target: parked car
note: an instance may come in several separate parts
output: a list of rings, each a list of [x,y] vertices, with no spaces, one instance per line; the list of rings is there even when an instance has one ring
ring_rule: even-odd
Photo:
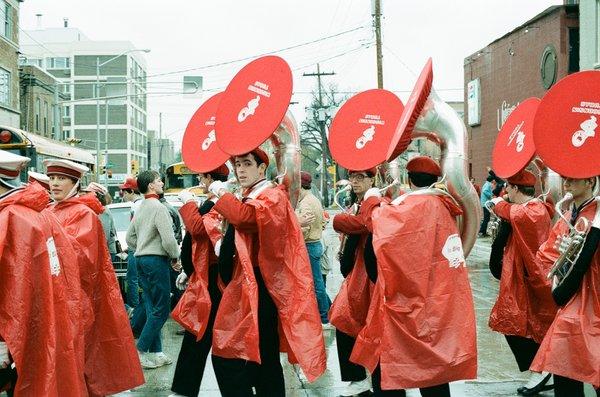
[[[127,248],[126,235],[131,219],[131,212],[132,202],[123,202],[121,203],[115,203],[107,205],[106,207],[112,214],[119,244],[122,252],[118,254],[119,259],[113,263],[114,269],[120,284],[122,284],[126,276],[127,266]]]

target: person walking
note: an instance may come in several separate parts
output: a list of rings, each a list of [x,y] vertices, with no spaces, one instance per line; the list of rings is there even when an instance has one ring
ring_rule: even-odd
[[[481,205],[483,212],[483,217],[482,221],[480,225],[479,234],[478,232],[479,237],[488,237],[487,230],[488,224],[490,220],[490,212],[486,207],[485,203],[493,198],[493,191],[496,186],[496,182],[493,176],[489,175],[486,180],[481,189],[480,200]]]
[[[332,302],[326,292],[321,270],[321,257],[323,254],[323,246],[321,240],[323,229],[323,208],[320,202],[311,191],[312,176],[307,172],[301,171],[301,189],[299,193],[299,200],[296,208],[296,212],[299,218],[304,239],[310,260],[316,297],[322,324],[324,325],[329,324],[328,316],[328,312]],[[306,215],[310,221],[303,225],[302,219]]]
[[[138,188],[145,198],[137,210],[127,232],[126,239],[129,248],[135,252],[139,273],[139,280],[143,290],[143,302],[146,314],[146,320],[137,343],[137,347],[142,367],[147,368],[154,368],[172,363],[172,361],[162,350],[161,330],[169,315],[170,310],[170,263],[176,263],[180,254],[180,250],[174,235],[172,221],[167,208],[159,202],[158,196],[163,190],[163,183],[158,172],[148,170],[140,173],[137,178]]]

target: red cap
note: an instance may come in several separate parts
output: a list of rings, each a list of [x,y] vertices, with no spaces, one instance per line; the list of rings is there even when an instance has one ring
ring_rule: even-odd
[[[128,177],[123,184],[118,187],[122,190],[127,189],[131,189],[135,191],[139,191],[136,178],[132,177]]]
[[[527,186],[531,187],[535,186],[536,182],[536,178],[534,174],[529,171],[525,170],[521,170],[521,171],[507,179],[507,182],[512,185]]]
[[[301,185],[304,186],[310,185],[312,182],[312,178],[311,174],[305,171],[301,171],[300,175],[301,177]]]
[[[386,152],[389,146],[404,107],[400,99],[392,92],[380,89],[373,89],[359,93],[348,100],[338,111],[331,125],[329,135],[329,147],[333,158],[341,166],[350,170],[363,170],[371,168],[386,161]]]
[[[263,163],[265,163],[268,168],[269,164],[269,158],[266,152],[264,151],[260,148],[256,148],[250,152],[244,154],[236,155],[232,157],[231,156],[231,161],[234,165],[235,164],[235,160],[234,162],[235,157],[242,157],[252,153],[256,155],[261,159]]]
[[[219,167],[213,170],[208,172],[209,173],[222,175],[227,176],[229,175],[230,171],[226,164],[224,163]]]
[[[547,166],[562,176],[579,179],[592,177],[600,175],[600,162],[597,157],[600,152],[600,84],[600,71],[584,71],[569,75],[558,82],[544,95],[535,116],[533,135],[537,153]]]
[[[503,125],[496,139],[492,154],[492,166],[496,174],[503,179],[515,174],[526,167],[532,159],[535,153],[535,147],[533,139],[534,118],[540,103],[539,98],[531,97],[523,101],[513,110],[508,118]]]
[[[441,176],[441,170],[439,165],[432,159],[428,157],[424,156],[418,156],[411,159],[407,164],[406,168],[408,172],[413,172],[424,173],[436,176]]]

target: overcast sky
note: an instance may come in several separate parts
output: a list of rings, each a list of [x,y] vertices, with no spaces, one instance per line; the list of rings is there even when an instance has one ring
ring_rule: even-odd
[[[165,83],[182,81],[182,75],[202,75],[206,90],[224,88],[234,75],[247,61],[207,68],[201,67],[252,56],[316,40],[356,28],[352,32],[277,53],[290,63],[294,76],[294,92],[292,110],[298,121],[302,120],[316,82],[315,77],[302,77],[303,73],[316,71],[316,62],[321,63],[321,71],[337,73],[323,79],[325,84],[335,83],[340,91],[357,92],[376,87],[375,53],[370,0],[168,0],[27,0],[20,5],[21,29],[35,29],[37,25],[36,14],[41,13],[43,28],[62,26],[63,17],[69,18],[69,26],[81,29],[91,40],[130,40],[136,47],[152,49],[146,56],[149,77],[148,122],[150,129],[158,129],[158,113],[163,112],[163,134],[173,139],[178,147],[187,122],[198,106],[215,92],[206,92],[202,95],[184,98],[180,95],[161,96],[152,94],[179,90],[179,85]],[[394,91],[405,102],[426,59],[432,56],[434,69],[434,86],[445,100],[463,100],[463,59],[550,6],[562,2],[543,0],[512,0],[498,1],[476,0],[423,0],[419,1],[383,0],[384,88]],[[179,72],[190,68],[200,68],[193,71]]]

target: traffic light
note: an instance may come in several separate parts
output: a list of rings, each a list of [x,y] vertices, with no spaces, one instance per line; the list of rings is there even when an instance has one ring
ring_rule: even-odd
[[[107,177],[110,178],[112,178],[112,170],[110,169],[108,169],[107,173]]]
[[[101,166],[101,171],[100,169],[101,173],[100,171],[101,174],[106,174],[106,166],[102,165],[104,166]]]
[[[139,171],[139,161],[134,159],[132,160],[131,161],[131,172],[133,175],[137,175]]]

